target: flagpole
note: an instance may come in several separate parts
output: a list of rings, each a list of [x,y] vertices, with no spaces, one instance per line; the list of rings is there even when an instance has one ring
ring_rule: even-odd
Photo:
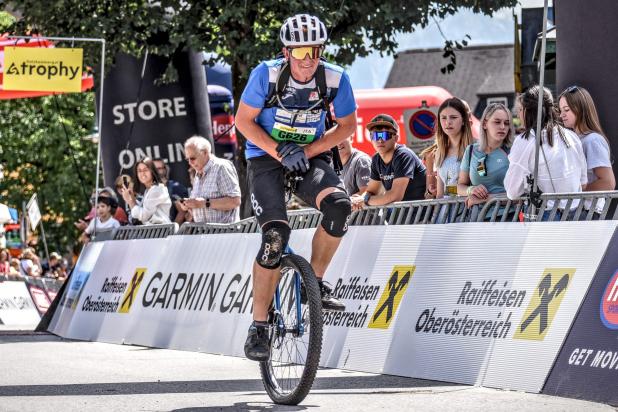
[[[537,108],[537,119],[535,136],[536,140],[536,144],[534,170],[532,188],[530,195],[532,199],[538,188],[537,182],[538,178],[539,154],[541,145],[541,127],[544,90],[545,64],[547,27],[548,13],[548,0],[544,0],[542,35],[540,65],[539,94]],[[531,201],[531,211],[530,216],[536,216],[536,205]]]

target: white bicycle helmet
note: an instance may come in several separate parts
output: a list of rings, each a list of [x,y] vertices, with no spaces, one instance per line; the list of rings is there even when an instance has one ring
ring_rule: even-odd
[[[300,14],[287,18],[283,24],[280,31],[280,38],[285,47],[303,46],[318,45],[323,45],[327,39],[326,27],[317,17],[306,14]]]

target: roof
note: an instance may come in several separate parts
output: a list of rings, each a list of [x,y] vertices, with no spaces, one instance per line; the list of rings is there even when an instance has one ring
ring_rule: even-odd
[[[396,87],[433,85],[441,87],[458,97],[465,99],[474,111],[479,99],[478,95],[501,95],[514,93],[514,52],[512,44],[472,46],[456,51],[457,62],[455,70],[450,73],[444,74],[439,70],[451,61],[443,58],[443,48],[407,50],[398,54],[386,83],[387,88]]]

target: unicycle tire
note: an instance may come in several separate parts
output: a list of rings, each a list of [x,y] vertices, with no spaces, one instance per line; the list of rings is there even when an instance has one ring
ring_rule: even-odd
[[[271,353],[268,361],[260,362],[260,370],[265,389],[272,401],[278,404],[297,405],[307,396],[313,384],[319,364],[322,345],[322,304],[318,283],[311,265],[303,257],[293,254],[289,254],[282,257],[281,266],[282,277],[279,284],[282,298],[281,302],[280,319],[285,325],[286,332],[281,333],[281,328],[276,325],[277,319],[273,319],[274,323],[271,328]],[[297,325],[296,299],[300,299],[295,290],[293,278],[293,272],[300,274],[302,288],[306,298],[301,299],[301,318],[305,330],[303,336],[298,336],[291,332]]]

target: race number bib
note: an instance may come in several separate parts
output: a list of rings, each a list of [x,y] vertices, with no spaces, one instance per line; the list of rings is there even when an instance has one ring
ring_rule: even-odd
[[[289,141],[301,144],[307,144],[313,142],[316,136],[317,128],[303,127],[293,127],[277,122],[276,121],[271,132],[271,137],[278,142]]]

